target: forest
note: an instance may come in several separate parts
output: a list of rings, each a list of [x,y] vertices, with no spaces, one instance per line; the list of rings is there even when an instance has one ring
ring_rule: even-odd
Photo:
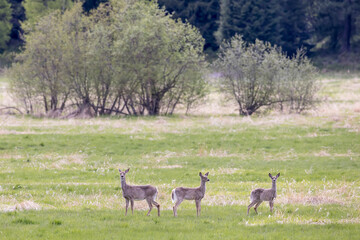
[[[360,35],[359,31],[360,23],[360,0],[304,0],[300,1],[280,0],[158,0],[158,4],[172,14],[173,18],[188,22],[199,30],[205,40],[204,50],[211,57],[216,52],[223,41],[231,38],[236,34],[242,35],[244,40],[248,42],[253,42],[257,39],[279,46],[290,56],[294,54],[298,48],[302,47],[306,48],[309,56],[314,58],[321,56],[321,64],[332,63],[344,63],[348,65],[356,60],[360,46]],[[41,17],[56,9],[64,11],[73,5],[73,0],[0,0],[0,49],[2,66],[12,60],[12,52],[21,50],[24,45],[23,35],[27,25],[35,22]],[[83,9],[87,12],[98,7],[100,3],[108,0],[83,0]]]

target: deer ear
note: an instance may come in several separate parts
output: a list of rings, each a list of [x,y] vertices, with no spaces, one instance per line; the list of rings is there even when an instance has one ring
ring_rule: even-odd
[[[130,169],[129,167],[125,172],[126,173],[128,173]]]
[[[209,175],[209,172],[208,172],[204,175],[207,176]]]
[[[280,174],[279,172],[276,176],[277,179],[280,175]]]
[[[199,176],[203,177],[202,176],[202,173],[200,172],[199,171]]]
[[[120,171],[118,172],[122,172],[121,169],[117,169]]]
[[[272,178],[271,172],[270,174],[269,172],[269,177]]]

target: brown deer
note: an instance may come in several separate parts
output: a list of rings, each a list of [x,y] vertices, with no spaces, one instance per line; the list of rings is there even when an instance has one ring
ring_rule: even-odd
[[[257,215],[258,212],[257,211],[258,206],[264,201],[269,201],[270,211],[271,212],[272,212],[274,203],[274,201],[277,195],[276,194],[277,189],[276,188],[276,182],[277,178],[281,175],[280,174],[279,172],[274,178],[269,172],[269,176],[272,180],[272,187],[271,189],[267,189],[259,188],[252,191],[250,196],[251,202],[249,206],[248,205],[247,215],[249,215],[249,211],[251,207],[255,205],[254,209]]]
[[[191,188],[179,187],[172,190],[172,202],[175,203],[174,208],[173,206],[173,211],[175,218],[177,215],[177,209],[183,200],[195,200],[197,213],[197,216],[199,216],[201,212],[201,201],[205,195],[205,192],[206,188],[205,183],[209,181],[208,176],[209,172],[207,172],[204,176],[200,171],[199,175],[201,179],[201,183],[200,187],[195,188]]]
[[[155,200],[157,196],[158,192],[157,188],[153,186],[149,185],[138,186],[134,186],[126,184],[126,180],[125,177],[126,173],[128,173],[130,169],[125,170],[127,171],[121,171],[119,168],[120,175],[121,185],[123,193],[123,197],[125,198],[126,202],[126,208],[125,217],[127,214],[129,203],[130,202],[131,203],[131,207],[132,213],[133,214],[134,199],[135,200],[146,200],[150,208],[147,214],[149,216],[150,213],[153,207],[152,204],[153,204],[157,207],[158,211],[158,216],[160,216],[160,206]]]

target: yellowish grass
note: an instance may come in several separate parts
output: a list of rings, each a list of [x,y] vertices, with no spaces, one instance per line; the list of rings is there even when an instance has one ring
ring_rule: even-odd
[[[25,202],[17,203],[13,205],[0,204],[0,211],[5,212],[19,211],[32,210],[40,210],[42,209],[40,205],[32,201],[23,201]]]
[[[354,205],[360,208],[360,202],[358,202],[358,190],[353,183],[335,183],[331,181],[325,181],[323,185],[319,186],[312,186],[309,182],[303,181],[300,186],[295,186],[295,182],[287,182],[287,187],[282,189],[282,193],[278,193],[278,197],[276,200],[277,203],[282,204],[289,204],[312,205],[336,204],[343,205]],[[301,187],[304,189],[299,189]]]
[[[176,165],[178,164],[174,165],[168,165],[158,166],[154,168],[164,169],[168,169],[179,168],[183,168],[183,166],[181,165]]]
[[[1,154],[0,155],[0,159],[20,159],[24,158],[24,156],[16,154],[12,154],[5,153]]]

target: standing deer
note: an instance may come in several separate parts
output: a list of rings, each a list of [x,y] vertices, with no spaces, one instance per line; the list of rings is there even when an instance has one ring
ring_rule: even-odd
[[[272,212],[275,198],[276,198],[276,183],[277,179],[280,175],[280,173],[278,173],[274,178],[269,172],[269,176],[272,180],[272,187],[271,189],[267,189],[259,188],[252,191],[250,196],[251,202],[249,206],[248,205],[247,215],[249,215],[249,211],[251,207],[255,205],[254,209],[257,215],[258,212],[257,211],[258,206],[264,201],[269,201],[270,211],[271,212]]]
[[[197,216],[199,216],[201,212],[201,201],[205,195],[205,192],[206,188],[205,183],[209,181],[208,176],[209,172],[207,172],[204,176],[200,171],[199,175],[201,179],[201,183],[200,187],[195,188],[191,188],[179,187],[172,190],[172,202],[176,204],[174,205],[173,210],[175,218],[177,215],[177,209],[178,207],[184,199],[187,200],[195,200],[197,213]]]
[[[160,206],[155,200],[157,196],[158,192],[157,188],[153,186],[149,185],[137,186],[133,186],[126,184],[125,174],[129,172],[130,168],[125,171],[124,172],[119,169],[120,175],[121,185],[123,193],[123,197],[125,198],[126,202],[126,208],[125,217],[127,214],[129,203],[131,201],[131,205],[132,215],[133,213],[134,200],[146,200],[150,208],[147,214],[149,216],[150,213],[153,207],[152,204],[153,204],[157,207],[158,211],[158,216],[160,216]]]

